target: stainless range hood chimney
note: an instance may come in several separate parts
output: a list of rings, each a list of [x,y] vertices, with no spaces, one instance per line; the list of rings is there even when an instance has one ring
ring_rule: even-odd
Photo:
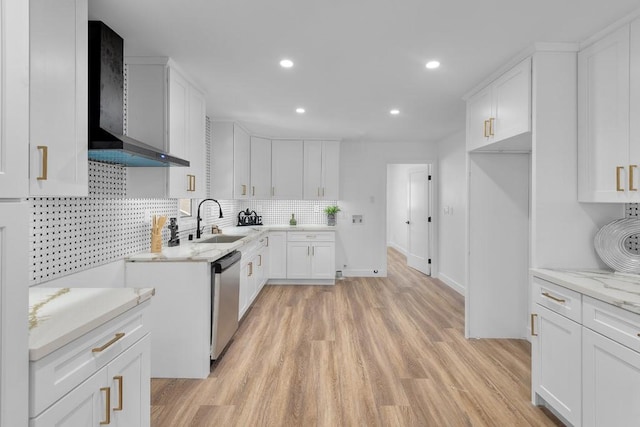
[[[154,147],[123,135],[123,87],[124,83],[123,66],[123,39],[101,21],[89,21],[89,68],[88,72],[89,84],[89,160],[135,167],[150,167],[189,166],[189,161],[175,157]]]

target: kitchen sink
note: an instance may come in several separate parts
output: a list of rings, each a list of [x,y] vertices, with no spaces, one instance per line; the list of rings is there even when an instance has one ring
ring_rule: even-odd
[[[216,236],[210,237],[205,239],[195,240],[194,243],[231,243],[246,237],[246,236],[223,235],[218,235]]]

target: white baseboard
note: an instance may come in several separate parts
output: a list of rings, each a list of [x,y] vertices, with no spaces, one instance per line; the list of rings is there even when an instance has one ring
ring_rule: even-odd
[[[269,285],[335,285],[335,279],[269,279],[266,284]]]
[[[388,241],[387,246],[399,251],[400,252],[405,256],[407,256],[407,252],[406,249],[400,246],[393,242],[389,242]]]
[[[447,285],[463,296],[465,295],[465,287],[449,277],[445,274],[443,273],[439,273],[438,278]]]
[[[342,273],[344,277],[387,277],[387,270],[378,270],[378,273],[374,273],[374,270],[354,269],[346,269],[348,270],[342,269]]]

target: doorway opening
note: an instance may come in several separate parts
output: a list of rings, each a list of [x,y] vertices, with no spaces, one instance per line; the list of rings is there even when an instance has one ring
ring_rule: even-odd
[[[431,275],[431,267],[433,255],[432,247],[433,241],[433,222],[432,218],[433,194],[432,166],[428,164],[388,164],[387,169],[387,246],[396,250],[406,257],[407,265],[427,275]]]

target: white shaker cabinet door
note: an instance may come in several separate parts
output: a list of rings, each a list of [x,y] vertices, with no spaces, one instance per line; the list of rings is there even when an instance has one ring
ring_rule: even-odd
[[[637,425],[640,419],[640,354],[609,339],[587,328],[583,328],[583,427],[590,427],[606,426],[611,427],[623,427]]]
[[[312,252],[311,261],[311,273],[310,278],[317,279],[335,279],[335,242],[318,242],[313,244],[311,248]]]
[[[234,130],[233,137],[233,174],[234,178],[233,189],[233,199],[246,199],[250,197],[250,136],[246,131],[236,124],[232,125]]]
[[[287,277],[287,232],[270,232],[268,236],[268,277],[272,279],[283,279]]]
[[[326,141],[323,144],[322,163],[323,187],[322,194],[324,200],[339,200],[339,180],[340,158],[340,141]]]
[[[0,198],[22,198],[28,195],[29,185],[29,2],[22,0],[1,0],[0,5],[0,70],[0,81],[4,82],[0,87]]]
[[[489,123],[492,113],[492,87],[489,86],[484,89],[470,98],[467,102],[467,109],[466,118],[467,122],[466,139],[467,151],[471,151],[487,144],[490,138],[489,129]]]
[[[288,242],[287,247],[287,279],[306,279],[310,278],[311,268],[311,243],[305,242]]]
[[[322,186],[323,188],[322,171],[323,142],[321,141],[304,141],[304,199],[309,200],[322,199]]]
[[[541,397],[567,420],[577,427],[581,423],[581,341],[582,329],[581,325],[536,303],[534,309],[538,319],[537,325],[533,324],[532,351],[532,384],[534,393]]]
[[[251,137],[250,161],[251,197],[255,199],[265,200],[271,199],[271,141],[265,138]]]
[[[274,199],[298,200],[303,198],[303,142],[298,140],[272,140],[272,195]]]
[[[639,164],[639,159],[629,159],[630,60],[629,43],[630,31],[627,25],[578,53],[578,160],[579,164],[578,195],[580,202],[629,202],[629,184],[637,188],[640,171],[635,170],[636,178],[630,183],[630,163]]]
[[[111,388],[107,386],[107,368],[105,367],[86,380],[30,422],[30,427],[64,427],[95,426],[104,425],[111,422],[111,403],[113,403]]]
[[[30,5],[30,149],[30,194],[34,196],[86,196],[88,192],[88,60],[88,11],[87,0],[62,0],[53,2],[46,0],[31,0]]]
[[[527,59],[507,72],[495,81],[493,85],[493,123],[490,123],[492,138],[499,141],[527,132],[531,131],[531,60]]]

